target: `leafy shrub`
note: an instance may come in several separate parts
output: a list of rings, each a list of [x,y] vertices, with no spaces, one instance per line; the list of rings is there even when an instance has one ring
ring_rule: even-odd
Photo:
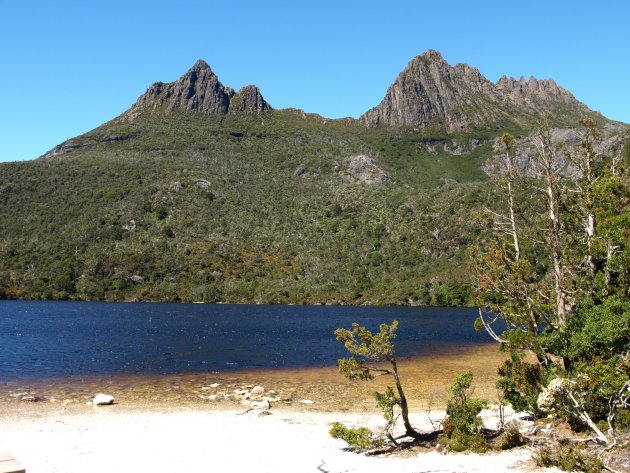
[[[603,467],[603,463],[598,458],[588,457],[583,451],[583,449],[575,445],[560,445],[556,450],[549,447],[541,447],[534,455],[534,462],[540,467],[557,467],[564,471],[578,471],[588,473],[597,473],[602,471]]]
[[[512,350],[510,352],[510,359],[505,361],[498,369],[498,373],[501,377],[497,383],[497,388],[501,391],[504,398],[511,404],[515,411],[523,411],[528,410],[537,413],[537,398],[541,388],[544,375],[543,371],[539,365],[525,362],[519,352]]]
[[[366,451],[376,445],[373,440],[373,434],[371,430],[365,427],[349,428],[338,422],[334,422],[331,427],[329,433],[332,438],[344,440],[348,445],[348,447],[356,452]]]
[[[505,431],[500,438],[497,445],[499,449],[503,450],[507,450],[520,447],[526,444],[527,442],[526,438],[522,435],[519,429],[519,426],[517,422],[511,422],[506,425]]]
[[[454,381],[450,389],[452,396],[447,403],[446,417],[443,424],[444,433],[440,437],[440,442],[452,450],[458,452],[470,450],[477,452],[483,452],[487,450],[487,444],[482,432],[482,422],[478,415],[488,404],[486,400],[470,398],[473,377],[472,372],[468,370],[458,376]]]
[[[573,359],[589,359],[595,357],[607,358],[615,354],[624,352],[630,349],[630,301],[617,297],[609,297],[601,305],[595,305],[590,301],[586,301],[570,321],[567,331],[570,337],[567,355]]]

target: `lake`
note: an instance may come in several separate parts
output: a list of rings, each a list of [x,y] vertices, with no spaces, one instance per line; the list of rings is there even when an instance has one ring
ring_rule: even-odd
[[[492,340],[484,333],[476,333],[472,327],[477,311],[472,308],[296,306],[182,304],[39,301],[0,301],[0,381],[105,375],[142,375],[210,372],[219,373],[256,369],[299,368],[334,366],[338,358],[347,355],[342,344],[336,341],[333,332],[338,327],[350,328],[353,321],[375,330],[381,322],[400,321],[396,343],[397,354],[399,358],[429,355],[457,348],[489,344]]]

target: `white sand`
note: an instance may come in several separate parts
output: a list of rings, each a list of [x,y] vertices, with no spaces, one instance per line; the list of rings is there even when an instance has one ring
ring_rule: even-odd
[[[272,409],[272,415],[260,417],[250,414],[237,416],[237,411],[176,409],[171,412],[164,410],[128,411],[119,406],[87,407],[74,414],[61,408],[42,414],[33,410],[26,414],[0,416],[0,450],[9,450],[23,463],[28,473],[218,472],[390,472],[482,472],[487,473],[539,471],[526,462],[532,453],[527,449],[483,455],[467,454],[413,453],[409,456],[391,456],[369,457],[344,451],[345,443],[328,437],[329,424],[336,420],[373,426],[383,425],[382,419],[375,415],[347,414]],[[414,425],[427,427],[427,418],[421,415],[411,419]]]

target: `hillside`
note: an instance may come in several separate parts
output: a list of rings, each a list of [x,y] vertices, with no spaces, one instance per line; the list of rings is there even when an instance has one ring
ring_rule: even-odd
[[[527,135],[537,113],[553,111],[556,124],[572,127],[578,114],[589,114],[605,121],[552,82],[502,80],[493,85],[468,66],[454,66],[472,81],[439,82],[441,71],[427,83],[425,75],[403,72],[405,87],[391,86],[383,103],[359,119],[332,120],[295,110],[274,110],[254,85],[236,91],[222,85],[205,61],[199,61],[173,84],[155,83],[123,114],[93,131],[64,142],[36,161],[0,164],[0,295],[4,297],[229,302],[391,304],[463,304],[469,300],[465,249],[479,231],[471,225],[471,212],[493,196],[482,166],[491,155],[495,137],[506,129],[518,135]],[[438,60],[433,51],[411,61],[421,63]],[[431,81],[436,94],[421,95]],[[430,116],[417,110],[440,110]]]

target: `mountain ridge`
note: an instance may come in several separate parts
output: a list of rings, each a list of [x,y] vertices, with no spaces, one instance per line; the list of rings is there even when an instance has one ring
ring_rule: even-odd
[[[447,133],[466,133],[477,127],[491,130],[532,128],[542,115],[549,114],[554,117],[556,126],[573,126],[581,118],[588,116],[601,123],[609,120],[590,109],[552,79],[500,77],[496,82],[489,81],[477,68],[461,63],[451,66],[437,50],[428,50],[412,59],[389,87],[382,101],[357,119],[345,118],[338,120],[355,121],[368,128],[383,126],[416,130],[429,129],[442,130]],[[111,122],[132,122],[143,114],[160,115],[181,112],[221,116],[243,113],[255,116],[261,116],[274,110],[256,85],[247,85],[236,91],[231,87],[223,85],[206,61],[200,59],[179,78],[172,82],[154,82],[129,108]],[[95,142],[76,143],[74,138],[57,145],[41,157],[58,156],[85,146],[91,146]],[[107,134],[101,140],[109,143],[129,138],[125,136]],[[329,120],[317,114],[309,114]],[[295,108],[305,116],[304,111]]]

